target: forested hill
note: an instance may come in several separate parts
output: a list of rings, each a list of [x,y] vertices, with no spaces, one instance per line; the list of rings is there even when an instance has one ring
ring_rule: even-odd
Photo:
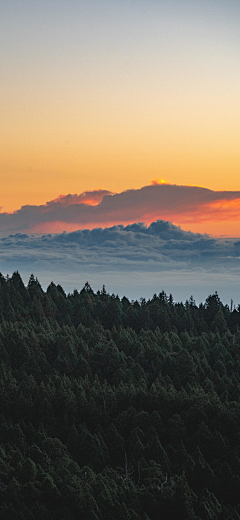
[[[51,283],[45,293],[32,274],[26,288],[17,272],[11,278],[0,275],[0,345],[1,357],[0,380],[0,518],[4,520],[235,520],[240,519],[240,308],[232,310],[222,304],[217,294],[209,296],[204,304],[197,306],[192,298],[184,304],[175,302],[163,292],[147,301],[134,302],[106,293],[105,288],[95,294],[88,284],[79,292],[67,295],[60,286]]]

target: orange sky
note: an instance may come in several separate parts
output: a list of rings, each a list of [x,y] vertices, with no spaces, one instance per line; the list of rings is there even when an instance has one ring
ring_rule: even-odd
[[[8,0],[0,9],[2,49],[1,66],[2,71],[0,109],[1,116],[0,135],[0,169],[1,191],[0,204],[3,212],[11,212],[26,204],[39,205],[56,198],[62,193],[76,194],[101,188],[115,193],[148,185],[151,179],[162,178],[171,184],[204,186],[213,190],[240,190],[240,85],[239,62],[240,58],[239,3],[234,0],[226,4],[209,0],[208,4],[189,1],[124,1],[86,2],[82,0],[60,1],[44,0],[40,2]],[[186,228],[220,234],[238,233],[238,206],[222,207],[222,212],[214,206],[196,220],[175,215],[175,222]]]

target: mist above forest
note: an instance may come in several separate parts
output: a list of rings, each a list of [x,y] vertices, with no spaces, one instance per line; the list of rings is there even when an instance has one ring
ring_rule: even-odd
[[[239,299],[238,283],[240,272],[240,241],[236,239],[216,238],[203,234],[183,230],[170,222],[158,220],[147,226],[142,222],[128,225],[118,225],[106,228],[85,229],[69,233],[35,235],[37,234],[18,233],[0,239],[0,269],[5,274],[20,270],[26,284],[32,271],[41,279],[44,288],[53,280],[62,285],[67,292],[83,285],[87,279],[95,290],[104,283],[109,291],[135,299],[142,296],[149,297],[155,292],[173,292],[177,301],[186,300],[193,293],[198,302],[205,299],[209,293],[217,290],[225,303],[229,303],[232,297],[237,304]]]

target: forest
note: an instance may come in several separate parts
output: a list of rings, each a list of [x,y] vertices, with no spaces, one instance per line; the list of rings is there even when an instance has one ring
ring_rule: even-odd
[[[87,282],[81,290],[67,295],[61,286],[53,283],[44,291],[36,277],[32,274],[26,287],[19,273],[15,271],[12,276],[0,276],[0,417],[0,519],[8,520],[239,520],[240,514],[240,306],[233,308],[223,304],[216,292],[198,306],[192,297],[184,303],[176,302],[162,291],[148,300],[132,301],[107,292],[105,287],[95,293]]]

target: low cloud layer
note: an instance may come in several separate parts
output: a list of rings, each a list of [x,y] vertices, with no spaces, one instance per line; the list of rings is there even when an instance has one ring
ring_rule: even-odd
[[[0,213],[0,232],[1,236],[20,231],[38,233],[69,231],[86,228],[103,227],[121,223],[123,224],[143,221],[148,224],[156,219],[170,220],[190,229],[196,229],[197,224],[202,225],[202,229],[208,229],[207,223],[221,223],[224,235],[227,223],[235,222],[240,223],[240,191],[213,191],[205,188],[190,186],[182,186],[162,184],[156,184],[138,189],[125,191],[121,193],[114,194],[106,190],[98,190],[86,192],[79,195],[72,195],[60,196],[56,199],[39,206],[26,205],[13,213]]]
[[[222,289],[225,297],[231,297],[237,297],[240,272],[240,240],[216,239],[197,233],[187,232],[169,222],[160,220],[153,222],[148,226],[142,223],[135,223],[127,226],[118,225],[107,228],[84,229],[69,233],[37,235],[20,233],[0,239],[0,271],[6,274],[17,270],[29,276],[32,272],[47,283],[53,280],[63,284],[69,290],[74,286],[80,286],[87,280],[95,282],[97,289],[103,284],[110,284],[112,291],[132,297],[146,296],[150,292],[158,292],[163,289],[167,291],[171,290],[175,295],[178,287],[179,300],[192,294],[196,297],[205,289],[205,297],[212,291]]]

